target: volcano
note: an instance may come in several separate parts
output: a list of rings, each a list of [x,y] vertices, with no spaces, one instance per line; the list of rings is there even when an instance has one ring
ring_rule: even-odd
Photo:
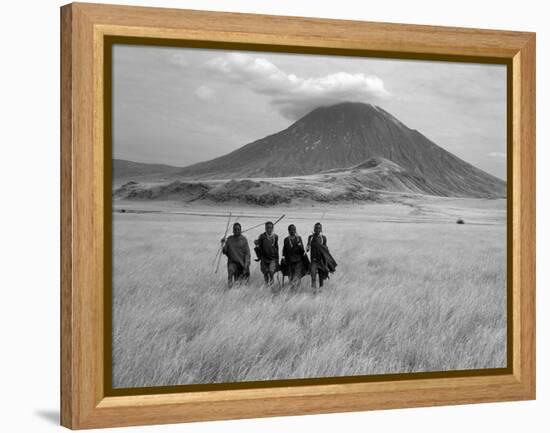
[[[168,168],[160,171],[170,178],[178,178],[196,181],[306,176],[325,172],[346,170],[352,167],[365,168],[361,164],[376,164],[381,161],[386,169],[384,177],[392,185],[394,176],[407,176],[407,184],[415,184],[415,189],[426,194],[442,196],[486,198],[506,198],[506,182],[475,167],[442,148],[419,132],[408,127],[391,114],[377,106],[365,103],[345,102],[329,106],[316,108],[284,130],[247,144],[232,152],[214,159],[182,168],[155,166],[155,170]],[[128,170],[127,164],[117,160],[114,164],[115,178],[120,166]]]
[[[426,193],[434,195],[489,198],[506,196],[506,182],[479,169],[443,149],[416,130],[409,128],[395,117],[380,107],[365,103],[345,102],[330,106],[317,108],[294,123],[285,130],[250,143],[226,155],[186,167],[179,172],[181,176],[199,179],[217,179],[283,177],[316,174],[323,171],[349,167],[374,158],[383,158],[403,168],[412,176],[422,178],[427,187]]]

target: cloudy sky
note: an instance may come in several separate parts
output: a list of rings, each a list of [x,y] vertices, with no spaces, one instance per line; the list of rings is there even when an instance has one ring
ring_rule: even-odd
[[[437,144],[476,166],[501,178],[505,178],[506,159],[506,68],[500,65],[490,65],[293,54],[115,45],[113,52],[113,157],[135,161],[183,166],[222,155],[255,140],[284,129],[316,107],[346,101],[368,102],[384,108],[408,126],[419,131]]]

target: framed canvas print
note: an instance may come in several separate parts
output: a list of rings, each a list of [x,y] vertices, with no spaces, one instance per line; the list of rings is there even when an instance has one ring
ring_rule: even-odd
[[[535,39],[532,33],[72,3],[61,8],[61,191],[62,195],[61,344],[61,423],[72,429],[530,399],[535,398]]]

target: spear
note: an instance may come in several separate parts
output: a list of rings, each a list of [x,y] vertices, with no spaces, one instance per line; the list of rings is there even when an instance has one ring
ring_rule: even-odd
[[[217,251],[215,257],[215,258],[212,264],[215,265],[217,261],[218,257],[220,254],[222,250],[223,246],[220,246]],[[225,235],[226,235],[227,233],[228,228],[230,223],[231,213],[230,213],[228,217],[228,221],[227,223]],[[225,238],[225,236],[224,235],[224,240]]]
[[[263,225],[265,223],[261,222],[263,223],[260,223],[256,225],[246,229],[241,232],[244,233],[248,231],[252,230]]]
[[[263,222],[251,227],[250,227],[245,230],[242,231],[242,233],[244,233],[248,231],[252,230],[265,224],[264,222]],[[276,220],[273,224],[275,225],[282,220],[285,216],[285,214],[284,214]]]
[[[279,290],[282,290],[284,283],[284,274],[283,277],[283,282],[281,285],[281,280],[279,279],[279,275],[277,271],[277,278],[279,286]],[[279,222],[285,217],[285,214],[282,214],[273,224],[274,226]],[[282,272],[281,273],[282,275]]]
[[[216,255],[215,259],[213,263],[214,264],[215,264],[217,260],[219,263],[219,258],[220,258],[222,254],[223,246],[221,246]],[[238,216],[237,217],[233,222],[233,224],[237,223],[242,214]],[[224,240],[227,235],[228,230],[226,227],[226,230],[224,238]],[[230,216],[231,218],[231,214],[230,212]]]
[[[284,214],[276,220],[273,224],[275,225],[282,220],[285,216],[285,214]]]
[[[217,261],[215,272],[216,274],[218,270],[223,248],[223,243],[219,248],[217,254],[216,253],[215,264]],[[223,239],[225,243],[225,241],[230,224],[232,214],[230,211],[228,218],[224,235]]]

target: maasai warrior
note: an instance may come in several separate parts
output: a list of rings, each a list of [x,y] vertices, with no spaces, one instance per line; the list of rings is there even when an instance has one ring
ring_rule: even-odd
[[[317,291],[317,275],[319,278],[319,291],[323,286],[324,280],[328,278],[329,272],[334,272],[336,265],[336,263],[330,254],[327,245],[327,240],[326,236],[322,234],[322,226],[319,222],[314,225],[314,233],[308,237],[307,251],[311,251],[311,270],[310,268],[312,287],[315,294]]]
[[[261,234],[255,242],[256,247],[255,250],[260,260],[261,270],[264,276],[265,283],[270,286],[274,283],[274,274],[279,270],[279,255],[278,236],[273,232],[274,226],[272,222],[265,222],[265,232]]]
[[[288,276],[290,281],[291,289],[295,289],[299,286],[301,279],[306,273],[305,267],[303,262],[305,253],[304,245],[300,236],[296,234],[296,228],[294,224],[288,225],[289,236],[284,239],[282,254]]]
[[[228,285],[230,289],[235,281],[243,282],[247,283],[250,275],[249,266],[250,268],[250,251],[248,242],[245,236],[241,234],[241,225],[238,223],[233,223],[233,234],[226,239],[225,238],[221,240],[222,246],[222,251],[227,257]]]

